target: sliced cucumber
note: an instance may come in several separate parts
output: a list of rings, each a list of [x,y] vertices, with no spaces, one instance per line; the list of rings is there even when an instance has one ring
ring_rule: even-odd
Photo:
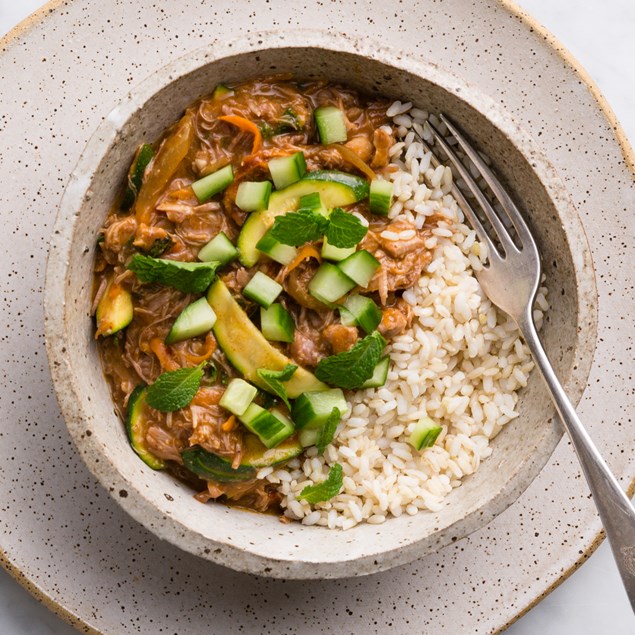
[[[248,182],[246,181],[239,184],[236,196],[236,205],[242,210],[246,212],[252,212],[267,209],[272,189],[272,185],[270,181],[254,182]]]
[[[380,266],[380,262],[369,252],[365,250],[360,250],[338,263],[337,267],[359,286],[366,288],[375,273]]]
[[[154,156],[154,152],[153,147],[147,144],[143,144],[138,149],[128,175],[128,184],[121,206],[125,210],[130,209],[134,203],[143,183],[143,178],[147,167]]]
[[[243,295],[248,298],[267,308],[273,303],[283,290],[283,286],[259,270],[243,289]]]
[[[154,470],[160,470],[166,468],[166,463],[161,459],[153,455],[147,448],[145,438],[148,426],[148,420],[145,414],[147,387],[140,385],[135,388],[131,394],[128,401],[128,413],[126,423],[126,429],[129,441],[133,449],[141,459],[145,463]]]
[[[198,259],[205,262],[215,261],[219,262],[223,265],[227,264],[238,257],[238,251],[226,234],[222,231],[203,247],[201,249],[198,254]]]
[[[261,331],[265,338],[270,341],[274,341],[292,343],[294,340],[295,324],[292,315],[280,304],[272,304],[267,308],[262,307],[260,312],[261,324]]]
[[[226,96],[233,94],[234,91],[223,83],[218,83],[215,88],[212,95],[214,99],[221,99]]]
[[[134,315],[134,309],[131,295],[127,290],[116,284],[115,285],[112,279],[108,282],[104,293],[97,306],[96,315],[97,329],[96,336],[109,336],[121,330],[130,324]]]
[[[298,436],[299,441],[303,448],[314,446],[318,443],[321,435],[321,429],[315,429],[305,428],[299,431]]]
[[[165,341],[168,344],[172,344],[204,334],[210,331],[214,325],[217,318],[215,313],[204,296],[189,305],[182,311],[176,319]]]
[[[431,447],[435,442],[442,430],[442,427],[437,425],[433,420],[426,416],[424,416],[416,423],[414,428],[407,441],[417,450],[420,450],[424,448]]]
[[[347,132],[345,116],[342,110],[333,106],[323,106],[316,109],[315,114],[315,119],[321,143],[325,145],[333,143],[339,143],[347,141]]]
[[[237,244],[241,263],[248,267],[255,265],[260,255],[256,245],[275,221],[275,217],[297,208],[300,198],[308,194],[319,193],[323,205],[327,209],[346,206],[362,200],[368,196],[369,186],[365,179],[342,172],[336,171],[315,171],[306,174],[301,180],[282,190],[272,193],[267,210],[252,213],[243,225]]]
[[[244,414],[258,393],[258,388],[239,378],[233,378],[229,383],[219,402],[219,405],[235,415],[240,416]]]
[[[333,409],[337,408],[341,414],[345,413],[348,408],[347,402],[341,389],[329,389],[329,390],[318,392],[307,392],[300,395],[293,404],[292,417],[298,429],[319,429],[323,427],[330,415]]]
[[[336,247],[328,243],[326,236],[323,242],[321,253],[323,259],[338,262],[355,253],[356,247],[345,248]]]
[[[207,298],[218,317],[213,330],[219,345],[232,365],[242,374],[245,379],[267,392],[270,388],[258,375],[257,370],[262,368],[280,371],[293,362],[268,342],[231,295],[222,280],[217,280],[210,288]],[[325,390],[329,387],[305,369],[299,366],[289,381],[283,382],[289,398],[294,399],[304,392]]]
[[[329,305],[337,301],[349,291],[354,288],[356,283],[340,270],[337,266],[324,262],[320,266],[317,272],[309,283],[308,288],[310,294],[321,302],[325,304]]]
[[[204,202],[225,189],[233,182],[233,170],[231,165],[227,165],[219,170],[200,179],[194,182],[191,186],[200,204]]]
[[[383,386],[386,382],[390,364],[390,360],[389,356],[384,356],[375,367],[373,374],[368,380],[361,385],[362,389],[366,388],[379,387]]]
[[[281,243],[268,232],[256,243],[256,248],[273,260],[283,265],[290,264],[297,255],[297,250],[295,247]]]
[[[393,182],[375,179],[371,182],[369,196],[370,211],[373,213],[378,215],[387,216],[391,208],[393,197]]]
[[[253,433],[257,435],[263,444],[268,448],[274,447],[284,440],[290,437],[295,431],[293,424],[286,416],[276,409],[268,411],[253,402],[239,418],[242,423]]]
[[[306,163],[303,152],[299,151],[290,156],[275,158],[268,161],[268,167],[275,186],[278,191],[285,188],[301,179],[306,172]]]
[[[380,322],[382,317],[382,311],[371,298],[355,294],[348,297],[345,301],[344,306],[348,313],[342,316],[342,323],[347,320],[349,314],[353,316],[356,325],[360,326],[365,332],[369,334],[376,329]]]

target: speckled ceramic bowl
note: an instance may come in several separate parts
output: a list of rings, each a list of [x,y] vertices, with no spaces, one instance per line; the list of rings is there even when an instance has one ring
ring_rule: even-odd
[[[520,414],[493,442],[493,454],[475,473],[449,495],[442,511],[394,518],[379,526],[362,524],[346,532],[279,522],[274,516],[252,514],[214,504],[202,505],[193,499],[192,492],[167,474],[150,470],[131,451],[122,425],[115,413],[93,340],[93,324],[89,314],[95,238],[138,144],[156,138],[194,100],[210,91],[217,82],[290,71],[303,78],[325,77],[368,92],[408,99],[425,108],[449,114],[492,159],[516,200],[522,203],[540,245],[552,303],[543,331],[544,341],[557,372],[574,401],[580,397],[589,370],[595,341],[595,288],[589,254],[582,227],[561,181],[527,132],[521,128],[487,96],[438,67],[370,42],[326,33],[285,31],[255,34],[240,41],[211,46],[180,59],[151,76],[105,119],[90,141],[70,179],[57,220],[49,256],[45,302],[47,349],[58,398],[71,434],[90,470],[132,516],[160,537],[192,553],[238,570],[278,577],[301,578],[334,578],[367,574],[410,561],[458,539],[483,526],[513,502],[544,466],[562,433],[540,378],[534,373],[521,397]]]

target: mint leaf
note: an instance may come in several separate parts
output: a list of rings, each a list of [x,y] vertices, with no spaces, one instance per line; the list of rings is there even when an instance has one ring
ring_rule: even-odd
[[[207,262],[184,262],[155,258],[137,253],[132,258],[127,268],[133,271],[141,282],[156,282],[176,288],[185,293],[199,293],[204,291],[211,283],[214,278],[219,263],[215,261]]]
[[[125,210],[130,209],[134,203],[143,183],[143,177],[147,167],[154,156],[153,147],[147,144],[143,144],[138,149],[134,160],[128,175],[128,184],[121,206]]]
[[[189,405],[199,388],[204,372],[204,363],[196,367],[180,369],[163,373],[157,379],[148,389],[146,400],[149,405],[157,410],[164,412],[171,412]]]
[[[277,371],[266,369],[258,369],[257,372],[258,376],[265,382],[271,392],[283,400],[287,408],[291,409],[291,407],[287,393],[285,388],[281,382],[290,380],[298,367],[296,365],[288,364],[283,370]]]
[[[328,476],[326,480],[316,485],[305,487],[297,498],[306,500],[310,504],[329,500],[338,494],[342,488],[343,480],[343,470],[341,465],[336,463],[330,468]]]
[[[321,430],[319,438],[316,444],[318,451],[318,455],[322,455],[326,448],[333,440],[336,429],[341,419],[341,413],[338,408],[333,408],[327,420]]]
[[[346,389],[352,389],[359,388],[364,382],[372,377],[376,365],[380,360],[386,341],[380,333],[376,331],[358,341],[350,350],[320,360],[316,368],[315,375],[318,379],[335,386]]]
[[[296,212],[291,212],[281,216],[276,217],[274,224],[269,231],[270,235],[283,244],[294,246],[299,246],[317,240],[323,236],[328,224],[328,220],[321,215],[309,209],[304,208]]]
[[[356,246],[364,237],[369,229],[361,223],[358,217],[339,208],[334,208],[330,214],[328,228],[326,232],[326,236],[329,244],[339,248],[348,248]]]

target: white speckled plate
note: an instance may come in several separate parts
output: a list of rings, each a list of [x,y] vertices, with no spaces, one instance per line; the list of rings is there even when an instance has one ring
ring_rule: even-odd
[[[402,3],[380,0],[291,3],[182,0],[178,2],[56,0],[3,40],[0,61],[0,154],[2,234],[2,371],[0,439],[0,545],[3,564],[48,605],[87,632],[122,633],[283,632],[407,632],[488,633],[504,628],[569,574],[597,546],[600,524],[568,442],[563,440],[544,471],[514,505],[483,530],[413,564],[364,579],[315,582],[265,581],[210,564],[164,543],[130,520],[87,472],[69,438],[54,399],[44,352],[41,293],[48,240],[63,187],[90,134],[126,91],[164,63],[202,44],[252,30],[285,26],[329,29],[373,37],[426,58],[473,82],[502,103],[535,136],[564,179],[578,207],[591,243],[599,295],[599,337],[593,369],[579,411],[624,488],[633,484],[635,435],[627,414],[633,410],[632,368],[634,331],[632,306],[633,268],[634,155],[596,89],[546,34],[508,3],[460,0]]]

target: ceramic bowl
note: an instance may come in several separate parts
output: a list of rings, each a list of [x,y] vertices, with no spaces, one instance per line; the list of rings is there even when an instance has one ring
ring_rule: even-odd
[[[562,434],[540,377],[534,372],[520,399],[520,414],[492,443],[493,455],[446,498],[442,511],[388,519],[383,525],[361,524],[346,532],[279,522],[275,516],[249,513],[217,504],[202,505],[193,498],[191,490],[165,473],[152,471],[131,451],[121,422],[116,415],[100,366],[90,314],[92,269],[96,236],[139,143],[157,138],[192,101],[211,91],[215,83],[289,71],[302,78],[327,78],[369,92],[409,100],[426,109],[450,115],[493,160],[500,177],[523,208],[540,246],[552,304],[542,331],[546,349],[571,398],[579,399],[590,367],[595,339],[595,288],[588,250],[582,227],[561,181],[530,135],[496,104],[495,100],[438,67],[370,42],[327,33],[286,31],[255,34],[237,41],[211,46],[180,59],[154,74],[135,90],[105,119],[90,141],[70,179],[60,209],[52,241],[47,272],[45,303],[47,349],[57,396],[69,430],[88,467],[126,511],[157,536],[199,556],[239,570],[267,576],[294,578],[337,578],[371,573],[413,560],[465,536],[483,526],[512,503],[543,467]]]

